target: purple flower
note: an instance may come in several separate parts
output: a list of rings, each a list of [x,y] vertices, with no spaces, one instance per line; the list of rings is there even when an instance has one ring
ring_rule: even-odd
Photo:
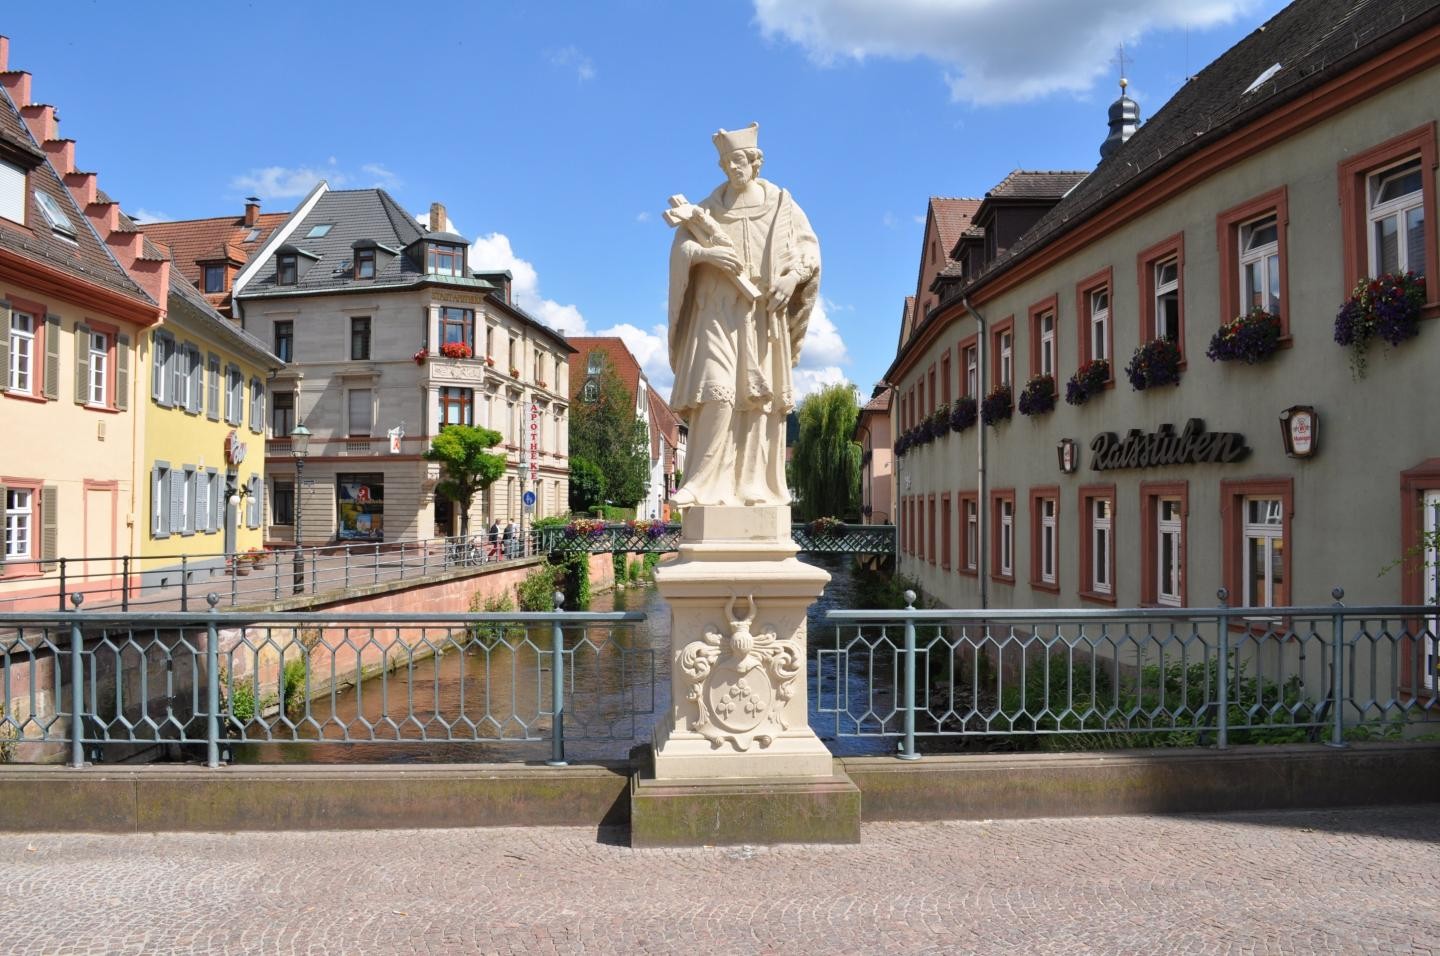
[[[1126,375],[1134,389],[1139,390],[1163,385],[1179,383],[1181,357],[1178,345],[1170,339],[1160,339],[1138,346],[1126,370]]]
[[[949,425],[954,432],[962,432],[974,425],[977,419],[977,403],[973,397],[965,396],[955,401],[952,406],[950,414]]]
[[[1018,408],[1022,415],[1031,416],[1042,414],[1053,410],[1056,404],[1056,384],[1052,375],[1038,375],[1030,380],[1020,394],[1018,401]]]

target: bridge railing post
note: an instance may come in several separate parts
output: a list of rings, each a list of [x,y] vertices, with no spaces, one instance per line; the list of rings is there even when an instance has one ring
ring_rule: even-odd
[[[550,766],[566,766],[564,734],[564,638],[561,620],[557,617],[552,626],[552,705],[553,711],[551,759],[546,762]],[[564,596],[562,592],[557,591],[553,594],[556,613],[562,612]]]

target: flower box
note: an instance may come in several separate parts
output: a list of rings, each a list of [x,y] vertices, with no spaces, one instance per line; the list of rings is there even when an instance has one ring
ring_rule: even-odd
[[[520,369],[516,367],[512,367],[509,369],[509,373],[512,378],[519,379],[521,374]]]
[[[1095,359],[1083,363],[1077,371],[1067,382],[1066,400],[1068,404],[1079,406],[1101,392],[1110,379],[1110,366],[1108,361],[1103,359]]]
[[[816,518],[808,524],[808,529],[811,535],[818,537],[835,537],[845,534],[846,526],[840,518],[829,516]]]
[[[485,358],[485,364],[489,367],[494,367],[496,363],[493,357],[487,355]]]
[[[423,365],[429,354],[427,349],[422,347],[411,356],[416,365]]]
[[[1018,409],[1022,415],[1035,416],[1052,411],[1056,407],[1057,391],[1054,376],[1043,374],[1033,377],[1026,385],[1018,398]]]
[[[1181,354],[1177,343],[1168,338],[1154,340],[1138,346],[1124,372],[1133,388],[1138,391],[1165,385],[1179,385]]]
[[[454,359],[467,359],[471,357],[473,353],[469,345],[462,342],[447,342],[440,346],[440,354],[447,358]]]
[[[1013,414],[1013,394],[1010,385],[1000,385],[995,388],[985,398],[981,405],[981,419],[987,425],[994,426],[1011,418]]]
[[[951,430],[958,433],[963,432],[975,424],[978,416],[978,409],[976,400],[970,396],[965,396],[958,399],[952,404],[948,423]]]
[[[1259,307],[1244,315],[1238,316],[1221,326],[1212,337],[1206,354],[1213,361],[1239,361],[1249,365],[1257,364],[1266,360],[1278,350],[1281,336],[1281,324],[1278,316]]]
[[[1403,274],[1387,273],[1372,279],[1361,279],[1337,314],[1334,324],[1334,339],[1336,343],[1349,349],[1352,374],[1357,379],[1365,375],[1368,349],[1374,338],[1380,337],[1392,348],[1419,334],[1419,317],[1426,300],[1425,279],[1409,271]]]

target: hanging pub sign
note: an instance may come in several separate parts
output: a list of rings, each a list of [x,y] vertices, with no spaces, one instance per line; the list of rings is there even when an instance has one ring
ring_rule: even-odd
[[[224,453],[227,464],[232,467],[240,465],[245,460],[247,449],[246,444],[240,440],[236,430],[231,429],[224,439]]]
[[[1242,434],[1224,432],[1208,433],[1201,419],[1191,417],[1178,435],[1170,423],[1163,424],[1154,432],[1147,434],[1138,429],[1131,429],[1123,440],[1113,432],[1100,433],[1091,441],[1092,469],[1097,471],[1207,463],[1231,463],[1244,459],[1251,452]]]
[[[1318,415],[1313,406],[1297,405],[1281,411],[1280,420],[1285,451],[1288,457],[1297,458],[1309,458],[1315,454],[1318,440]]]
[[[1079,457],[1078,446],[1074,439],[1064,438],[1057,445],[1057,453],[1060,471],[1065,474],[1072,474],[1078,469]]]

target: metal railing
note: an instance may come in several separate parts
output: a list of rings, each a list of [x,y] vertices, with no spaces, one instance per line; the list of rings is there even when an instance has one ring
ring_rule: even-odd
[[[916,610],[912,603],[903,611],[830,610],[826,619],[837,626],[830,646],[816,635],[816,709],[835,736],[896,737],[901,758],[918,759],[917,738],[1049,738],[1061,746],[1138,746],[1319,740],[1338,747],[1357,737],[1398,735],[1410,721],[1440,719],[1435,606],[1345,606],[1340,588],[1331,607],[1229,608],[1222,589],[1219,607],[1100,610]]]
[[[57,610],[66,611],[69,594],[84,593],[86,609],[203,610],[205,594],[214,591],[229,606],[269,603],[303,595],[315,595],[499,562],[519,560],[543,554],[539,533],[529,529],[525,534],[491,541],[488,534],[386,542],[351,543],[297,548],[280,547],[260,552],[158,555],[6,560],[0,582],[15,581],[23,598],[0,593],[0,612],[14,609],[22,599],[32,607],[39,592]],[[42,577],[29,577],[38,569]]]
[[[649,527],[636,527],[621,522],[580,530],[568,527],[541,528],[541,547],[545,550],[604,552],[664,553],[676,551],[680,548],[682,526],[678,524]],[[894,554],[896,550],[896,528],[892,525],[843,525],[833,530],[815,531],[807,523],[792,524],[792,538],[802,552],[813,553],[859,554]]]
[[[24,750],[66,750],[71,766],[106,757],[107,749],[163,744],[191,745],[213,767],[236,744],[330,744],[513,743],[549,740],[549,763],[564,764],[567,739],[634,741],[644,717],[656,711],[657,655],[635,628],[646,616],[637,612],[589,612],[433,614],[219,613],[220,596],[211,593],[209,613],[73,611],[0,615],[0,762]]]

